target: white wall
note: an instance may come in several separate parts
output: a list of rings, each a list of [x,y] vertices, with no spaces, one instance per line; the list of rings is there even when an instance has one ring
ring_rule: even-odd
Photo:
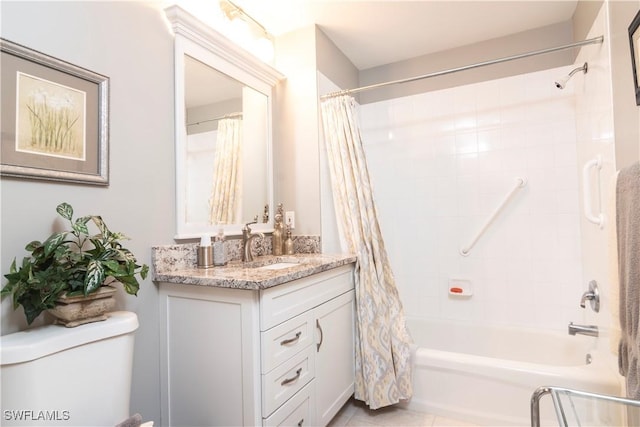
[[[589,33],[588,38],[605,34],[605,42],[596,48],[583,48],[577,56],[576,63],[589,62],[589,72],[576,86],[576,104],[577,152],[580,167],[597,156],[601,156],[603,163],[602,168],[599,172],[591,171],[589,183],[592,197],[591,211],[597,212],[606,212],[604,227],[600,228],[586,220],[585,216],[581,215],[583,275],[586,281],[594,280],[598,282],[601,294],[601,312],[597,314],[587,309],[584,314],[586,322],[598,324],[603,331],[603,339],[599,341],[603,348],[608,348],[609,329],[612,322],[617,325],[619,320],[611,316],[610,303],[611,277],[608,270],[610,253],[608,246],[608,234],[614,220],[610,213],[613,209],[609,209],[614,192],[616,164],[616,135],[622,135],[626,132],[614,132],[614,108],[612,90],[611,56],[612,52],[608,13],[609,9],[603,6],[597,16]],[[581,193],[585,183],[581,180]],[[581,212],[585,201],[581,200]],[[624,145],[625,141],[621,139],[620,146]]]
[[[613,319],[609,307],[610,283],[607,239],[612,217],[602,229],[584,219],[581,175],[583,165],[597,154],[604,159],[603,169],[592,175],[593,210],[606,211],[613,189],[615,162],[611,67],[607,9],[602,7],[587,37],[605,36],[605,44],[582,47],[575,65],[362,105],[360,111],[364,142],[384,236],[406,313],[411,316],[547,329],[565,333],[568,322],[599,325],[602,338],[593,344],[609,350],[609,330]],[[457,252],[468,243],[511,188],[516,176],[527,177],[528,186],[520,190],[465,258]],[[600,314],[577,306],[591,279],[600,284],[602,301]],[[471,280],[474,294],[468,299],[448,295],[448,281],[453,278]],[[553,87],[553,81],[588,60],[589,73],[577,73],[562,92]],[[615,356],[605,352],[611,371],[615,375]]]
[[[205,225],[209,224],[211,212],[210,199],[213,186],[214,168],[218,131],[217,130],[195,133],[187,135],[186,160],[186,182],[185,189],[186,197],[185,220],[189,223],[197,223]]]
[[[243,134],[242,169],[243,173],[242,184],[242,196],[240,209],[240,220],[245,223],[253,220],[257,214],[261,223],[265,205],[271,198],[269,192],[269,176],[266,158],[270,161],[272,154],[264,142],[268,134],[269,128],[267,103],[263,94],[249,87],[243,87]],[[271,207],[274,213],[276,207]]]
[[[13,258],[21,259],[26,253],[23,248],[30,240],[46,238],[52,231],[56,217],[55,206],[62,201],[70,202],[79,215],[100,214],[113,230],[123,232],[132,238],[127,245],[143,263],[150,264],[150,246],[171,243],[174,231],[173,76],[173,39],[166,24],[160,2],[21,2],[1,1],[1,37],[107,76],[110,80],[110,184],[108,188],[5,178],[1,178],[1,270],[5,275]],[[157,287],[148,279],[142,283],[138,298],[119,293],[118,308],[136,312],[141,323],[136,336],[131,412],[140,412],[145,420],[152,420],[160,425],[158,338],[158,308]],[[26,328],[22,312],[13,312],[10,299],[4,299],[1,306],[2,335]],[[51,320],[42,317],[38,323]]]
[[[570,66],[369,104],[360,107],[363,136],[384,236],[407,315],[561,330],[575,317],[577,303],[583,290],[581,261],[574,94],[575,80],[563,92],[554,87],[553,80],[569,72]],[[514,185],[516,177],[526,177],[528,185],[519,191],[466,257],[459,255],[460,248],[467,245]],[[451,297],[448,292],[449,279],[471,280],[474,294],[471,298]]]

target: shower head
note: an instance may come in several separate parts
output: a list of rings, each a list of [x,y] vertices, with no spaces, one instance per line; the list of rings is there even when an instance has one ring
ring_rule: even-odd
[[[564,89],[566,85],[566,84],[574,74],[580,71],[582,71],[586,74],[588,70],[588,64],[585,62],[583,66],[574,69],[567,75],[559,79],[555,82],[555,86],[559,89]]]

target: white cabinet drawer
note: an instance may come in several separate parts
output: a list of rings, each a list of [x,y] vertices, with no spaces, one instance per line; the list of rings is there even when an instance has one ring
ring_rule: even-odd
[[[261,291],[260,306],[261,330],[264,331],[272,327],[319,305],[343,293],[353,289],[353,265],[349,264],[304,278]]]
[[[315,348],[309,345],[305,350],[295,355],[286,362],[266,374],[262,375],[262,400],[263,418],[269,415],[315,377]]]
[[[295,427],[313,426],[317,425],[313,416],[315,407],[313,390],[315,381],[311,381],[269,417],[263,420],[263,427],[297,426]]]
[[[308,346],[312,344],[314,335],[314,321],[313,312],[308,311],[274,327],[262,333],[261,342],[261,347],[262,351],[261,355],[262,373],[265,374]]]

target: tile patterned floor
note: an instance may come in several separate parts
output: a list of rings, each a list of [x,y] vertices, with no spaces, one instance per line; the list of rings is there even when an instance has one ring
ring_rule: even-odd
[[[367,408],[365,404],[351,398],[329,424],[329,427],[369,427],[392,426],[397,427],[401,426],[405,427],[474,427],[474,425],[463,421],[436,416],[432,414],[417,412],[396,406],[383,408],[374,411]]]

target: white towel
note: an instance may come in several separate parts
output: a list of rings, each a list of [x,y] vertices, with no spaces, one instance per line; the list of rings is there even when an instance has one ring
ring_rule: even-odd
[[[620,372],[626,379],[627,398],[640,399],[640,162],[620,171],[617,181],[616,195],[616,220],[618,248],[620,296],[619,312],[621,335],[618,358]]]

